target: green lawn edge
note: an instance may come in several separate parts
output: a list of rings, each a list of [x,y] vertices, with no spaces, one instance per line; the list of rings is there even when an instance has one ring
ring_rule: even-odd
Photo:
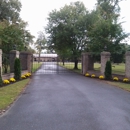
[[[4,87],[1,87],[0,90],[0,115],[8,109],[15,100],[17,100],[17,99],[25,89],[27,85],[30,81],[32,79],[28,78],[17,82]]]

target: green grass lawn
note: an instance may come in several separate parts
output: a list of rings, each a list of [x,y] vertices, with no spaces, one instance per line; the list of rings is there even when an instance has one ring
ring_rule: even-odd
[[[114,86],[118,87],[125,90],[130,91],[130,84],[123,83],[117,82],[112,82],[108,81],[107,83]]]
[[[112,64],[112,73],[115,74],[125,74],[125,64],[123,63],[119,63],[121,64]],[[96,70],[100,70],[101,65],[99,63],[95,63],[94,66],[95,71]]]
[[[36,70],[44,63],[41,62],[37,63],[39,62],[33,62],[32,72],[38,71]]]
[[[122,64],[112,64],[112,73],[115,74],[125,74],[125,64],[121,63]],[[68,63],[70,62],[65,63],[65,65],[63,66],[61,61],[59,64],[59,65],[65,67],[65,68],[69,69],[73,69],[74,67],[74,63],[72,62]],[[94,63],[94,69],[96,70],[100,70],[101,65],[98,63]],[[78,68],[81,72],[81,63],[78,63]]]
[[[76,72],[81,73],[81,63],[78,63],[78,70],[74,70],[74,63],[72,62],[65,62],[64,67],[62,63],[63,62],[59,62],[59,65],[65,68],[72,70]]]
[[[14,102],[14,101],[20,94],[24,89],[27,84],[30,80],[29,78],[27,79],[25,79],[9,85],[4,87],[1,87],[0,90],[0,111],[7,108],[8,106]]]

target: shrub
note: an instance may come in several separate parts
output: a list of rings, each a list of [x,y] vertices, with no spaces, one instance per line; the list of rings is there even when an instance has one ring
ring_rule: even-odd
[[[25,76],[27,77],[31,76],[31,73],[26,73]]]
[[[86,73],[85,76],[88,77],[91,75],[88,73]]]
[[[105,79],[110,80],[112,77],[112,69],[111,62],[109,61],[106,62],[105,73],[104,72],[105,76]]]
[[[21,76],[22,79],[26,79],[26,76],[24,75]]]
[[[4,80],[3,83],[5,84],[9,84],[10,83],[9,80]]]
[[[9,82],[10,81],[11,82],[15,82],[16,80],[14,78],[10,78]]]
[[[105,76],[101,75],[100,74],[99,79],[104,79],[104,77]]]
[[[1,66],[0,68],[0,88],[3,84],[1,73]]]
[[[92,74],[91,77],[94,78],[96,77],[95,74]]]
[[[118,81],[119,80],[118,77],[114,77],[113,79],[114,81]]]
[[[129,79],[128,78],[124,78],[123,81],[124,82],[129,82]]]
[[[14,77],[16,80],[20,80],[21,78],[21,66],[20,59],[18,58],[16,58],[14,64]]]

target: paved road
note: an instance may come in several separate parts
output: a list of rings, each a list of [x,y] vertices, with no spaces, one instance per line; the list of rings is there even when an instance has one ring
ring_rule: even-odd
[[[70,73],[71,74],[52,74],[38,75],[38,74],[33,77],[32,81],[23,94],[9,110],[7,113],[0,117],[0,130],[130,130],[130,93],[96,80],[79,75],[74,74]]]

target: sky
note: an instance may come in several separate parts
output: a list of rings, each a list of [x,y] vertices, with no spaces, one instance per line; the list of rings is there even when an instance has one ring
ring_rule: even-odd
[[[28,26],[27,28],[31,33],[33,35],[36,37],[38,36],[38,32],[41,31],[43,31],[45,26],[47,25],[47,19],[49,12],[50,12],[55,9],[59,9],[65,5],[66,4],[70,4],[72,2],[79,1],[77,0],[45,0],[47,1],[41,0],[20,0],[22,5],[22,8],[20,14],[21,18],[25,21],[28,22]],[[129,23],[130,25],[130,19],[129,12],[130,14],[130,9],[129,4],[130,6],[130,0],[122,0],[124,1],[120,2],[121,12],[121,21],[125,21],[126,22],[122,24],[123,28],[126,32],[130,32]],[[84,4],[88,10],[90,10],[94,9],[96,2],[96,0],[81,0]]]

